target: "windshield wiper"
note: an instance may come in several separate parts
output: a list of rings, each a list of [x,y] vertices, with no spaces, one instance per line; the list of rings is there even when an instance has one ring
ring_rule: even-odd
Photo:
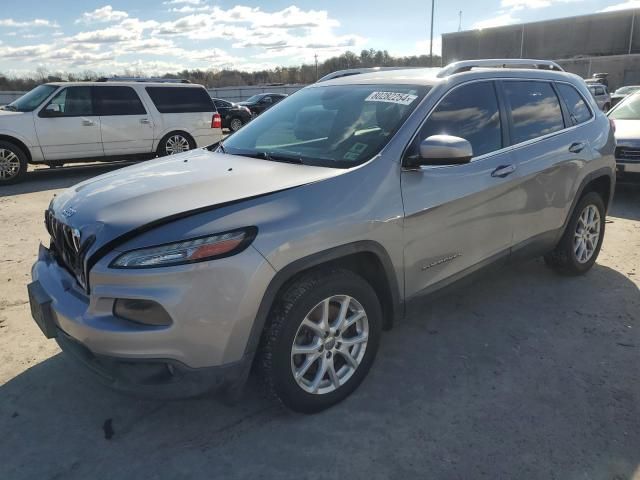
[[[267,152],[261,152],[264,158],[271,161],[276,161],[295,164],[303,164],[302,158],[298,155],[292,155],[279,153]]]
[[[238,153],[238,155],[246,156],[248,157],[262,159],[279,162],[297,164],[304,164],[302,157],[298,155],[292,155],[285,153],[278,153],[263,151],[256,151],[252,152],[246,152]]]
[[[3,110],[12,111],[18,111],[18,110],[15,106],[11,105],[6,105],[2,107]]]

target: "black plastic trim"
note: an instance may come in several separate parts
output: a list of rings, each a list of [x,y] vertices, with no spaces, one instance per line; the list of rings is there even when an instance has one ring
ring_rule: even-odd
[[[308,269],[351,255],[359,253],[372,253],[379,259],[384,269],[391,293],[392,301],[393,320],[399,319],[404,313],[403,301],[401,300],[399,287],[391,259],[383,246],[376,242],[366,240],[343,245],[319,252],[295,261],[278,271],[268,286],[260,304],[245,350],[246,354],[254,354],[260,342],[260,338],[269,313],[279,291],[285,283],[297,274]]]

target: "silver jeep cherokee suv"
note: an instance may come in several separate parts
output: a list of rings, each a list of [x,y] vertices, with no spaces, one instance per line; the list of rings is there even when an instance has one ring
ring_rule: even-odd
[[[541,255],[558,272],[575,275],[589,271],[599,254],[615,180],[614,135],[608,119],[598,109],[583,80],[550,62],[511,60],[459,62],[442,69],[386,71],[341,78],[312,85],[287,98],[220,144],[119,170],[78,184],[54,198],[44,216],[51,246],[41,246],[29,290],[32,313],[42,330],[116,389],[150,395],[185,396],[215,390],[237,397],[252,365],[258,368],[268,387],[286,406],[301,412],[316,412],[344,399],[362,382],[374,360],[383,330],[402,317],[409,302],[494,263],[516,257]]]

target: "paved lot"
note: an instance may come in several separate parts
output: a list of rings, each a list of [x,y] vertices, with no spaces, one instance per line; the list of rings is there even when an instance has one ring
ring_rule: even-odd
[[[65,360],[53,342],[45,340],[29,316],[25,286],[39,241],[46,238],[41,215],[55,191],[114,167],[96,166],[33,173],[24,185],[0,189],[0,479],[203,478],[294,478],[563,479],[640,479],[640,185],[620,186],[599,263],[587,277],[566,279],[553,275],[539,260],[504,269],[453,293],[433,300],[385,336],[375,367],[356,394],[339,406],[315,416],[294,415],[260,396],[253,378],[242,403],[231,408],[209,398],[166,403],[133,399],[111,392]],[[102,426],[110,419],[114,435],[107,440]]]

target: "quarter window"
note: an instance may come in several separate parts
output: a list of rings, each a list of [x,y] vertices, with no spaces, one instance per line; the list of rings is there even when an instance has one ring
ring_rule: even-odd
[[[591,112],[583,98],[573,86],[567,84],[559,83],[556,85],[561,96],[564,100],[569,112],[573,124],[576,125],[587,121],[592,117]]]
[[[446,95],[429,117],[421,129],[411,151],[417,152],[420,142],[431,135],[449,135],[464,138],[472,144],[474,157],[502,149],[502,139],[500,115],[497,98],[493,82],[479,82],[459,87]]]
[[[550,83],[531,81],[504,81],[504,88],[505,96],[508,103],[513,126],[511,130],[512,143],[516,144],[552,133],[564,129],[564,124],[561,107],[557,96]]]
[[[132,87],[114,86],[101,86],[95,87],[95,91],[98,109],[99,114],[103,116],[122,115],[144,115],[147,113],[140,99]]]
[[[215,112],[216,110],[213,101],[204,88],[198,87],[147,87],[146,90],[160,113],[179,113],[202,112]]]
[[[77,87],[68,87],[62,90],[56,95],[53,98],[41,112],[41,116],[50,117],[62,117],[85,116],[94,115],[91,87],[87,86],[79,86]]]

